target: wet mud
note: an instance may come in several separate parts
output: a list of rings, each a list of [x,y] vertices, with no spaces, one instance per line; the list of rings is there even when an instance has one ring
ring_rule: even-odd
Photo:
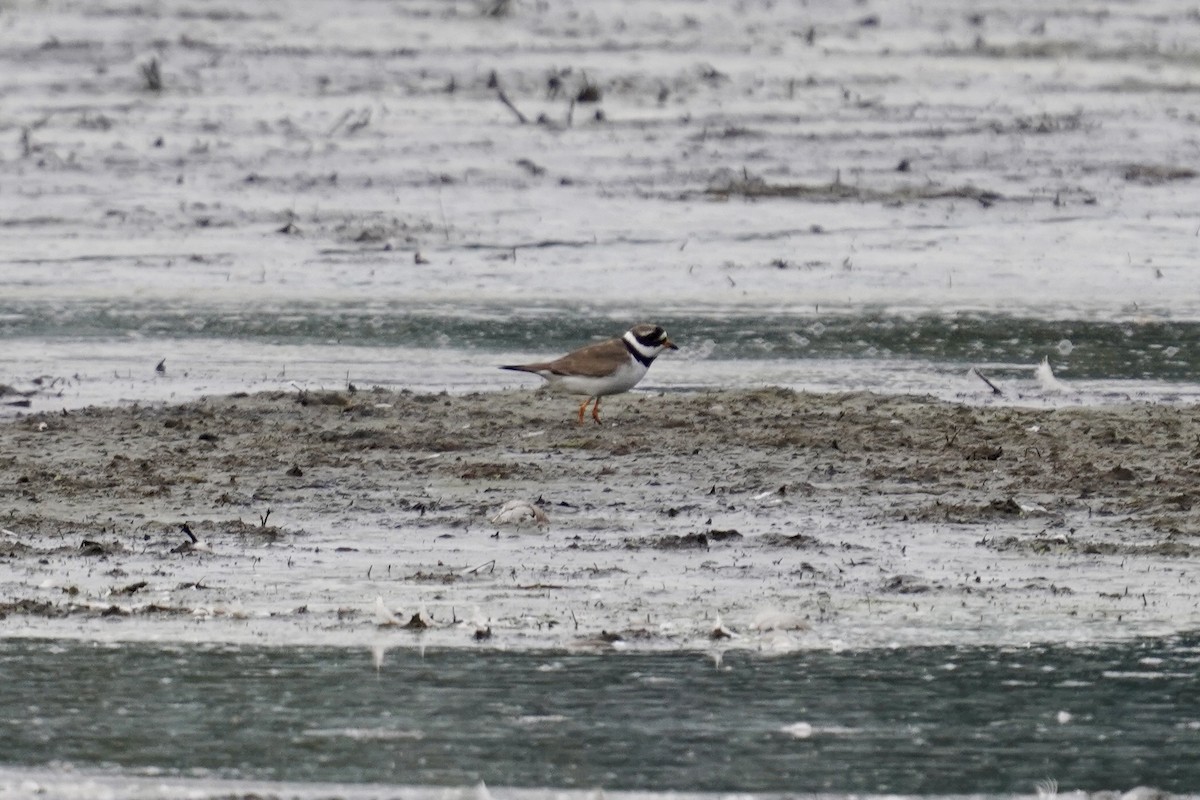
[[[280,392],[212,397],[176,405],[138,405],[23,417],[0,425],[0,564],[2,628],[10,633],[169,638],[362,640],[393,627],[446,644],[518,646],[704,646],[715,637],[730,646],[765,648],[922,642],[1127,636],[1195,626],[1199,594],[1184,577],[1200,545],[1200,409],[1166,404],[1042,409],[966,406],[907,396],[802,393],[771,389],[628,395],[607,402],[605,424],[577,425],[571,399],[542,393],[417,394],[405,391]]]

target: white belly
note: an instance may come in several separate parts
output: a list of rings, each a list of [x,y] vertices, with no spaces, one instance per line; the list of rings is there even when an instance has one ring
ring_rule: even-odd
[[[611,375],[599,378],[591,377],[544,374],[552,389],[561,392],[598,397],[621,393],[630,390],[643,378],[648,368],[630,358],[621,368]]]

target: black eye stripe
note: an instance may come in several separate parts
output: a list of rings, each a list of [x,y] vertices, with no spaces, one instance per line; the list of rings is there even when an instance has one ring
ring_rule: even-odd
[[[639,343],[648,347],[655,347],[660,345],[667,337],[664,329],[660,326],[657,326],[647,334],[634,333],[634,337]]]

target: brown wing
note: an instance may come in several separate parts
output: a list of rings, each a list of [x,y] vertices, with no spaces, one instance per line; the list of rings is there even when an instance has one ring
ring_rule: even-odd
[[[556,374],[569,374],[587,377],[604,377],[612,373],[618,366],[630,357],[621,338],[615,338],[581,348],[555,360],[539,366]]]

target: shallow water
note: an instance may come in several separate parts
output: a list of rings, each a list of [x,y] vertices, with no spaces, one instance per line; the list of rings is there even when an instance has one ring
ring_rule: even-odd
[[[0,303],[0,366],[17,388],[30,393],[28,405],[8,406],[1,414],[54,410],[114,402],[176,400],[207,394],[278,388],[368,386],[457,392],[540,385],[496,369],[499,364],[533,360],[592,341],[599,332],[616,335],[634,317],[581,308],[565,317],[548,309],[518,311],[495,306],[410,308],[394,303],[303,303],[250,309],[183,303],[121,303],[89,301],[53,307],[48,304]],[[969,312],[904,314],[872,309],[795,312],[640,312],[665,326],[682,349],[660,359],[641,388],[655,390],[719,388],[773,385],[813,391],[865,390],[920,394],[961,401],[1062,404],[1192,400],[1200,395],[1200,323],[1167,319],[1057,320]],[[1047,359],[1057,381],[1047,385],[1035,374],[1041,359]],[[971,369],[980,371],[1003,392],[996,395]]]
[[[1186,381],[1200,371],[1200,322],[1165,318],[1066,319],[1057,320],[973,312],[900,314],[880,308],[775,312],[659,310],[652,318],[672,331],[685,346],[684,361],[737,361],[916,360],[950,369],[989,364],[1030,365],[1049,357],[1062,375],[1085,379]],[[553,309],[516,309],[499,306],[411,307],[395,302],[330,303],[313,301],[282,306],[220,308],[194,303],[79,302],[65,305],[0,303],[0,338],[15,340],[71,339],[103,346],[131,337],[162,347],[189,340],[250,342],[265,346],[395,348],[488,354],[555,352],[584,343],[598,335],[617,334],[631,318],[584,308],[564,315]]]
[[[1200,712],[1194,694],[1200,639],[1186,636],[1103,645],[1012,648],[933,648],[807,653],[767,658],[730,650],[718,661],[694,654],[585,655],[556,652],[509,653],[400,649],[374,655],[367,650],[212,646],[100,645],[63,641],[0,642],[0,705],[13,711],[0,724],[0,751],[7,766],[162,777],[441,786],[519,786],[644,791],[922,795],[963,794],[1032,794],[1039,781],[1054,778],[1062,791],[1125,789],[1141,784],[1184,793],[1200,785]]]

